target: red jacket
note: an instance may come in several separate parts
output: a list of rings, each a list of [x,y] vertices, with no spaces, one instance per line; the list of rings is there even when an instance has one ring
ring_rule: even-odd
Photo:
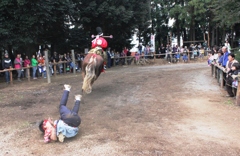
[[[100,46],[102,48],[106,48],[108,45],[107,41],[103,38],[101,37],[97,38],[95,38],[92,42],[92,48],[94,48],[98,46]]]
[[[30,65],[30,60],[29,59],[25,59],[24,62],[24,67],[26,67]]]
[[[15,62],[14,60],[15,67],[16,69],[20,69],[22,67],[22,63],[20,59],[21,58],[15,58]]]

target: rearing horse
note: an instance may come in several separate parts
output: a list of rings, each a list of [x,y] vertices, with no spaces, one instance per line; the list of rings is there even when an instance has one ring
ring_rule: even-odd
[[[103,56],[105,59],[105,53],[103,52],[103,48],[106,48],[108,44],[106,40],[103,38],[112,38],[112,35],[108,36],[103,36],[102,29],[99,27],[97,27],[96,30],[98,33],[99,34],[95,36],[93,34],[92,37],[96,39],[92,40],[92,48],[85,57],[82,64],[82,70],[83,82],[82,91],[84,91],[88,94],[92,92],[92,86],[93,84],[97,79],[103,70],[104,62]]]
[[[103,65],[104,61],[102,56],[97,53],[101,51],[96,48],[95,48],[91,50],[90,50],[88,54],[85,57],[82,63],[82,71],[83,83],[82,90],[86,92],[88,94],[92,92],[92,86],[94,82],[94,80],[95,82],[103,70]]]

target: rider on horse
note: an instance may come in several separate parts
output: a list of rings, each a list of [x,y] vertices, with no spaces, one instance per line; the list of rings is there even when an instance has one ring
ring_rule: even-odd
[[[99,33],[94,37],[96,37],[93,41],[92,39],[92,44],[91,48],[93,48],[87,53],[94,53],[102,56],[105,61],[106,59],[106,52],[102,50],[106,48],[107,48],[108,44],[106,40],[102,37],[103,35],[102,31],[100,27],[97,27],[96,30]]]

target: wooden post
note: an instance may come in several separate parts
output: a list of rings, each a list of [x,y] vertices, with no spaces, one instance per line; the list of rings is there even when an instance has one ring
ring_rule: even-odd
[[[71,50],[72,57],[73,67],[73,73],[76,74],[76,64],[74,50]]]
[[[153,53],[154,57],[154,63],[156,60],[156,52]]]
[[[13,85],[13,80],[12,75],[13,77],[12,70],[9,71],[10,80],[10,84]],[[12,69],[11,66],[10,69]]]
[[[219,72],[220,78],[219,79],[221,88],[223,88],[224,84],[223,71],[221,70],[219,70],[220,74]]]
[[[211,76],[213,76],[213,69],[214,67],[213,66],[215,65],[211,64]]]
[[[55,59],[53,60],[54,66],[54,76],[56,76],[56,71],[57,73],[56,68],[56,64],[54,63],[56,63]],[[60,73],[59,72],[59,74],[60,74]]]
[[[217,68],[214,64],[213,66],[213,77],[216,78],[216,68]]]
[[[48,54],[48,50],[46,50],[44,51],[45,55],[45,64],[46,68],[47,80],[48,83],[51,83],[50,72],[49,65]]]
[[[30,83],[30,68],[29,65],[27,69],[26,69],[28,73],[28,80]]]
[[[238,75],[238,85],[237,90],[236,101],[236,105],[239,106],[240,106],[240,75]]]
[[[66,73],[66,62],[64,60],[63,65],[63,69],[64,67],[63,72]]]
[[[217,81],[219,85],[220,81],[220,72],[219,74],[220,70],[221,69],[217,68]]]
[[[114,55],[113,62],[113,66],[117,65],[116,64],[115,60],[116,61],[115,56]]]

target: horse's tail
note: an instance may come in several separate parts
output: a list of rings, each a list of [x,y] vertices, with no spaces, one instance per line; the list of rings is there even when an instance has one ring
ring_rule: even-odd
[[[84,78],[83,83],[82,90],[84,90],[87,94],[91,93],[92,89],[92,85],[95,80],[96,76],[95,74],[96,62],[96,56],[94,55],[92,55],[86,67],[85,68],[86,74]]]

